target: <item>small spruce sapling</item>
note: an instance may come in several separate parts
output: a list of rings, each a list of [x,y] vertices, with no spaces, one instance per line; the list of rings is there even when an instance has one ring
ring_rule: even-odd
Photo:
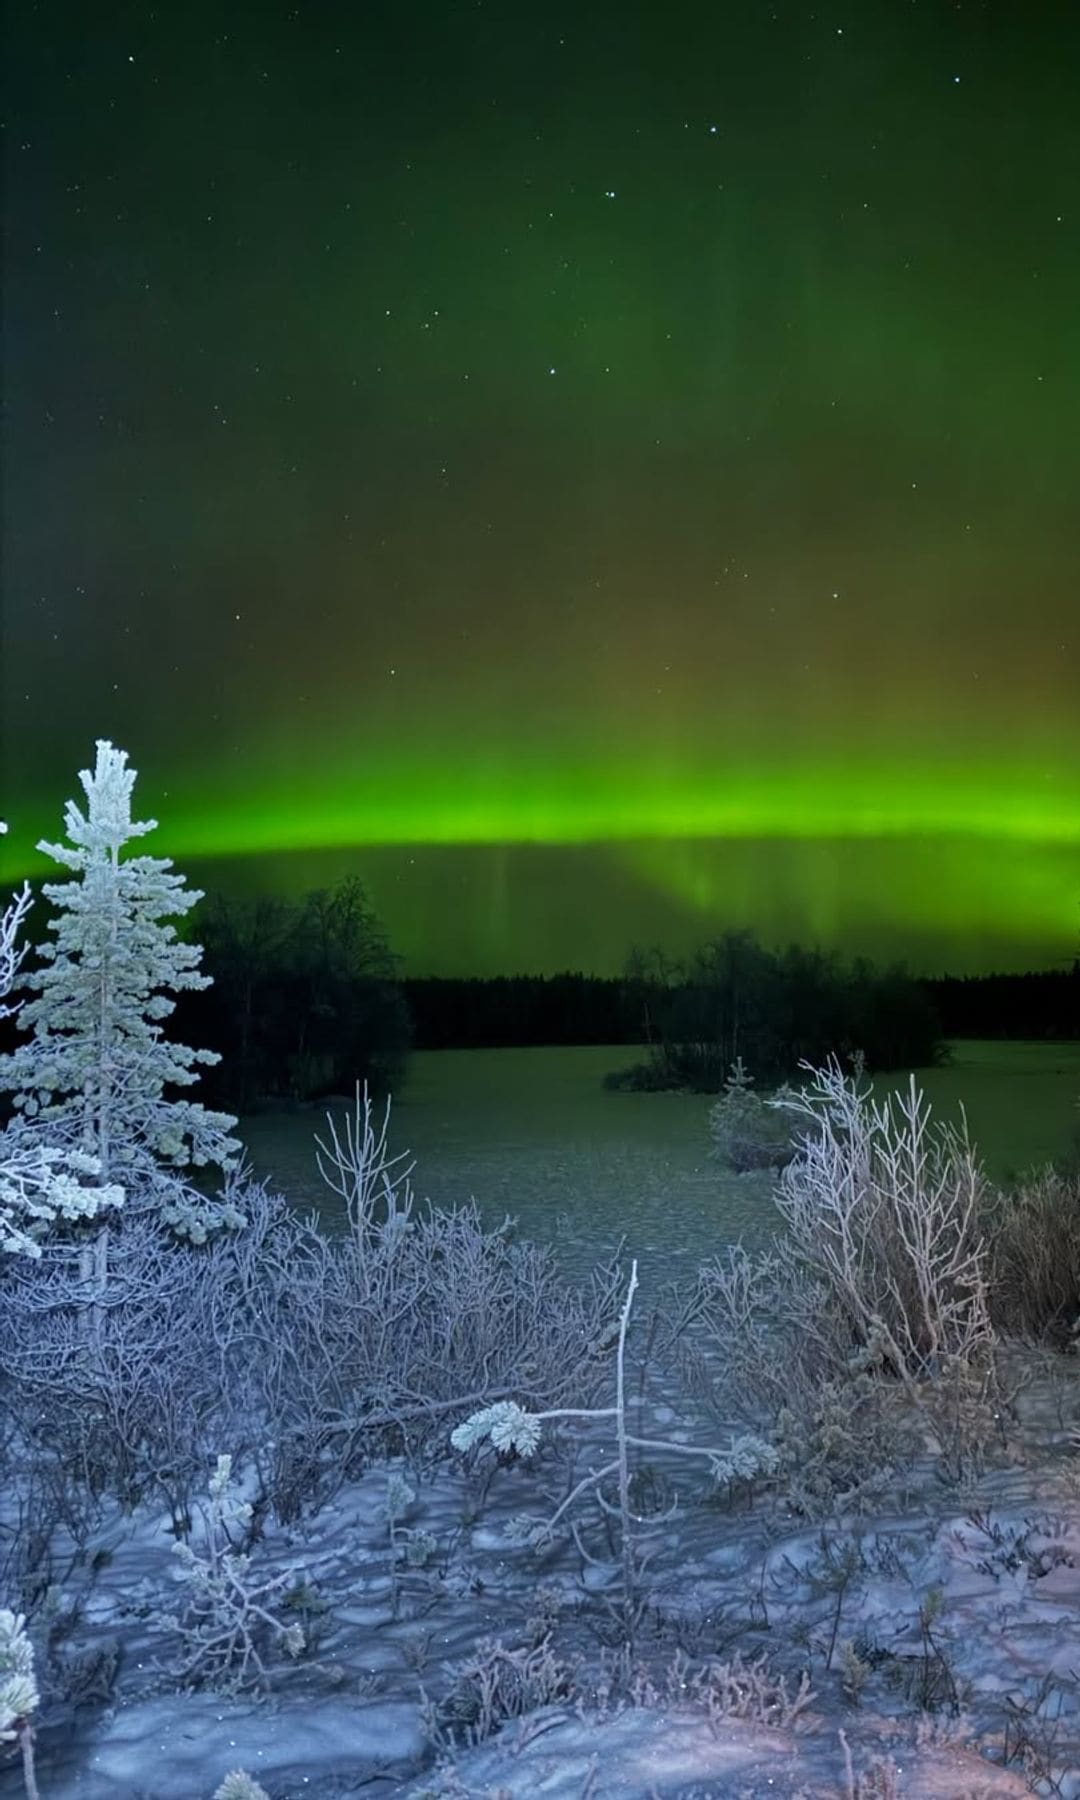
[[[231,1455],[219,1455],[208,1486],[210,1510],[201,1516],[204,1528],[201,1554],[188,1542],[178,1541],[173,1548],[189,1586],[189,1602],[185,1612],[166,1621],[181,1635],[183,1649],[172,1673],[183,1683],[208,1683],[234,1693],[255,1687],[267,1690],[270,1682],[267,1658],[269,1645],[280,1648],[293,1660],[307,1647],[302,1625],[283,1621],[271,1608],[284,1603],[296,1572],[292,1569],[261,1579],[252,1575],[249,1557],[238,1549],[231,1533],[248,1531],[253,1510],[234,1490]]]
[[[710,1158],[737,1174],[781,1168],[791,1160],[794,1150],[791,1134],[784,1120],[753,1089],[753,1079],[746,1069],[740,1056],[731,1065],[722,1093],[709,1112],[708,1123],[713,1145]],[[782,1088],[777,1097],[783,1100],[789,1090]]]
[[[39,843],[38,848],[70,871],[71,879],[43,887],[58,913],[49,923],[55,939],[40,948],[44,966],[24,978],[37,995],[23,1006],[19,1024],[33,1035],[0,1061],[0,1088],[12,1091],[23,1137],[95,1159],[103,1188],[117,1182],[179,1234],[200,1242],[217,1226],[244,1222],[234,1208],[202,1196],[180,1172],[193,1165],[232,1167],[240,1145],[228,1134],[236,1120],[190,1101],[165,1097],[167,1088],[193,1085],[197,1066],[217,1063],[217,1054],[172,1043],[164,1036],[163,1023],[175,1009],[174,993],[204,988],[210,979],[199,972],[201,950],[180,940],[168,917],[184,917],[202,895],[188,888],[167,859],[125,855],[131,842],[155,828],[155,822],[132,819],[131,802],[135,776],[125,753],[100,739],[94,769],[80,772],[87,810],[69,800],[64,814],[68,844]],[[101,1226],[96,1240],[92,1270],[99,1295],[106,1285],[108,1230]]]
[[[270,1800],[266,1790],[244,1770],[238,1769],[229,1773],[215,1791],[212,1800]]]

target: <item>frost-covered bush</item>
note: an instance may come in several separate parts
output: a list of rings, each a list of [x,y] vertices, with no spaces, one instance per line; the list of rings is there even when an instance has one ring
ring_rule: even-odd
[[[759,1472],[780,1480],[786,1503],[810,1518],[850,1509],[863,1510],[915,1453],[920,1439],[898,1404],[897,1383],[881,1380],[880,1358],[874,1346],[854,1350],[841,1316],[830,1319],[825,1289],[802,1281],[797,1269],[776,1253],[751,1257],[738,1245],[700,1268],[688,1310],[691,1328],[684,1346],[684,1365],[691,1389],[718,1420],[743,1419],[765,1438],[776,1460]],[[809,1310],[817,1313],[819,1330],[815,1340],[805,1337],[801,1321]]]
[[[220,1248],[230,1272],[230,1330],[251,1348],[238,1375],[250,1414],[266,1418],[269,1444],[260,1465],[276,1515],[293,1519],[305,1506],[318,1506],[373,1455],[404,1454],[413,1461],[447,1451],[448,1414],[513,1398],[532,1408],[587,1399],[599,1389],[617,1305],[613,1276],[599,1277],[580,1290],[560,1278],[551,1250],[514,1241],[509,1222],[487,1231],[474,1204],[448,1210],[414,1206],[406,1159],[388,1154],[386,1114],[377,1128],[366,1094],[343,1129],[326,1133],[321,1159],[323,1172],[346,1201],[348,1229],[333,1239],[265,1193],[245,1197],[249,1227]]]
[[[740,1417],[774,1443],[811,1506],[858,1499],[915,1450],[914,1418],[931,1432],[943,1456],[978,1451],[969,1426],[984,1434],[993,1416],[985,1403],[994,1379],[994,1333],[988,1306],[989,1252],[982,1225],[988,1188],[964,1132],[936,1125],[913,1082],[906,1096],[875,1103],[836,1063],[810,1074],[809,1086],[778,1104],[798,1123],[799,1150],[781,1174],[775,1198],[783,1226],[769,1252],[752,1258],[739,1246],[701,1267],[687,1312],[693,1328],[687,1357],[699,1392],[723,1418]]]
[[[794,1154],[792,1132],[785,1117],[753,1091],[752,1080],[740,1057],[732,1065],[720,1097],[709,1110],[708,1123],[712,1143],[711,1158],[726,1169],[739,1173],[782,1168]],[[787,1098],[787,1088],[779,1090],[778,1099]]]
[[[913,1076],[906,1094],[874,1100],[834,1062],[811,1072],[808,1086],[776,1104],[801,1125],[798,1154],[782,1173],[776,1201],[785,1229],[778,1252],[806,1289],[820,1289],[828,1313],[842,1320],[854,1349],[869,1352],[892,1375],[909,1386],[936,1373],[944,1358],[983,1359],[995,1341],[987,1304],[989,1256],[982,1223],[988,1187],[962,1120],[959,1128],[937,1123]],[[801,1322],[813,1333],[816,1307]]]
[[[221,1198],[249,1220],[244,1231],[217,1235],[204,1246],[168,1243],[149,1216],[122,1217],[115,1228],[109,1287],[97,1304],[93,1356],[87,1356],[79,1306],[83,1288],[77,1245],[52,1244],[33,1266],[16,1257],[0,1289],[0,1400],[39,1460],[69,1469],[93,1494],[117,1496],[126,1507],[153,1497],[184,1530],[211,1443],[230,1442],[245,1463],[254,1458],[264,1500],[283,1521],[323,1504],[374,1456],[405,1453],[413,1463],[447,1453],[448,1414],[513,1398],[531,1408],[590,1398],[602,1380],[617,1302],[611,1280],[600,1277],[579,1289],[561,1279],[550,1251],[515,1242],[508,1227],[486,1231],[475,1206],[444,1212],[414,1208],[407,1177],[360,1100],[349,1229],[331,1237],[262,1186],[232,1182]],[[347,1129],[337,1139],[347,1156]]]
[[[1063,1345],[1075,1344],[1080,1336],[1080,1178],[1048,1167],[1025,1180],[1018,1188],[994,1195],[988,1208],[985,1221],[989,1246],[989,1304],[994,1321],[1001,1333],[1034,1340],[1048,1338]]]
[[[297,1575],[293,1569],[260,1579],[252,1570],[250,1557],[236,1545],[252,1524],[251,1504],[241,1500],[232,1477],[232,1456],[220,1455],[209,1483],[209,1508],[199,1514],[200,1548],[182,1539],[174,1547],[189,1589],[188,1605],[168,1622],[181,1637],[181,1649],[171,1672],[180,1683],[210,1684],[234,1693],[251,1688],[268,1689],[270,1652],[281,1649],[294,1660],[306,1647],[302,1625],[281,1619],[278,1611]]]
[[[153,1218],[121,1215],[113,1229],[110,1286],[97,1302],[92,1354],[87,1354],[79,1244],[48,1241],[38,1261],[10,1258],[0,1282],[0,1409],[17,1427],[25,1465],[64,1488],[55,1496],[60,1516],[68,1516],[78,1496],[68,1491],[73,1483],[91,1495],[115,1497],[126,1509],[146,1500],[167,1506],[178,1529],[188,1521],[192,1492],[202,1484],[207,1442],[229,1441],[243,1450],[259,1427],[246,1410],[242,1373],[253,1348],[233,1314],[233,1272],[220,1237],[204,1248],[166,1241]]]
[[[897,1498],[897,1471],[912,1461],[921,1442],[911,1422],[891,1403],[892,1395],[865,1373],[854,1373],[846,1380],[829,1379],[814,1387],[798,1390],[777,1410],[773,1426],[773,1444],[777,1467],[782,1474],[784,1501],[794,1511],[812,1520],[843,1513],[867,1513],[887,1495],[894,1504]]]
[[[25,955],[25,946],[19,943],[20,931],[32,903],[32,898],[28,882],[24,884],[19,893],[13,896],[0,919],[0,1018],[9,1017],[14,1009],[2,1002],[11,991]],[[0,820],[0,835],[6,835],[8,828],[5,821]]]
[[[697,1667],[680,1651],[658,1680],[646,1670],[638,1670],[630,1688],[633,1704],[658,1709],[692,1706],[703,1710],[714,1728],[735,1718],[771,1728],[792,1728],[815,1699],[807,1672],[802,1673],[794,1692],[790,1691],[785,1676],[772,1673],[764,1656],[749,1661],[738,1651],[729,1659],[708,1659]]]
[[[498,1452],[515,1452],[526,1461],[538,1451],[545,1422],[588,1421],[610,1420],[614,1441],[612,1459],[577,1482],[543,1522],[521,1517],[509,1521],[509,1537],[541,1549],[551,1543],[558,1527],[571,1532],[581,1550],[572,1511],[583,1498],[595,1501],[605,1522],[617,1522],[621,1577],[621,1605],[618,1616],[624,1647],[632,1654],[639,1615],[639,1577],[643,1566],[637,1541],[642,1520],[632,1507],[631,1451],[659,1451],[706,1460],[717,1484],[730,1485],[736,1468],[763,1471],[775,1463],[769,1446],[743,1438],[724,1448],[688,1445],[677,1441],[649,1439],[629,1430],[626,1379],[627,1333],[638,1283],[637,1264],[634,1260],[619,1319],[614,1358],[614,1404],[604,1407],[565,1406],[532,1412],[514,1402],[501,1402],[478,1410],[457,1425],[450,1435],[451,1446],[465,1454],[489,1441]],[[606,1497],[603,1484],[611,1483],[613,1498]],[[673,1506],[662,1517],[672,1517]]]
[[[547,1637],[538,1645],[507,1648],[500,1640],[481,1639],[470,1656],[450,1668],[451,1686],[441,1703],[437,1704],[424,1692],[421,1715],[428,1741],[443,1751],[460,1746],[473,1747],[487,1740],[507,1719],[520,1718],[544,1706],[571,1698],[575,1692],[576,1666],[557,1657]]]

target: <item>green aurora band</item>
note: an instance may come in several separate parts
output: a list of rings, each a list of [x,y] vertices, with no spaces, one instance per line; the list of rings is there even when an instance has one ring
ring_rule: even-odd
[[[617,969],[632,941],[683,951],[730,927],[953,971],[1059,965],[1076,954],[1080,919],[1080,376],[1077,118],[1080,6],[763,4],[453,6],[445,0],[241,8],[215,0],[141,10],[53,0],[12,16],[6,210],[0,699],[0,869],[8,882],[47,870],[32,845],[57,836],[98,735],[125,747],[140,775],[136,806],[161,824],[149,844],[206,887],[294,892],[358,871],[410,970]]]
[[[318,782],[282,767],[254,779],[248,766],[194,783],[190,771],[169,771],[167,788],[139,778],[136,810],[162,821],[146,849],[171,855],[206,885],[227,891],[294,891],[361,872],[411,972],[550,970],[571,963],[615,973],[631,942],[661,941],[685,951],[722,928],[752,926],[769,942],[837,943],[854,952],[905,957],[923,972],[1053,963],[1072,955],[1080,889],[1080,789],[1046,766],[1018,767],[1015,759],[970,768],[821,761],[814,767],[696,770],[573,763],[523,766],[507,757],[456,758],[376,759]],[[9,880],[47,867],[18,834],[3,841],[3,871]],[[60,796],[40,827],[46,839],[58,835]],[[464,902],[463,917],[448,921],[447,902]]]

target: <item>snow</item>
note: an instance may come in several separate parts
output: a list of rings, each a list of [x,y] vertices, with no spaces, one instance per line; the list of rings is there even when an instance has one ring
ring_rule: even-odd
[[[511,1213],[525,1237],[556,1244],[561,1266],[575,1280],[625,1238],[642,1263],[643,1291],[675,1274],[690,1276],[695,1265],[738,1237],[750,1248],[766,1246],[777,1223],[768,1180],[757,1173],[729,1178],[709,1157],[708,1113],[714,1099],[707,1095],[604,1092],[602,1076],[639,1055],[633,1045],[415,1052],[401,1097],[395,1096],[395,1139],[409,1145],[426,1192],[446,1207],[476,1197],[489,1227]],[[947,1065],[917,1072],[934,1112],[954,1119],[962,1102],[981,1154],[994,1177],[1068,1155],[1080,1087],[1080,1044],[953,1042]],[[282,1183],[298,1208],[317,1208],[327,1229],[334,1228],[334,1204],[316,1169],[311,1132],[323,1122],[320,1109],[255,1115],[242,1121],[241,1132],[255,1171]]]
[[[175,1692],[176,1633],[167,1620],[184,1594],[170,1519],[146,1508],[129,1515],[105,1504],[84,1547],[54,1546],[52,1616],[63,1628],[62,1655],[91,1667],[84,1704],[43,1703],[36,1755],[42,1800],[208,1800],[230,1769],[245,1768],[274,1800],[362,1794],[401,1800],[493,1800],[538,1795],[564,1800],[770,1795],[846,1800],[1049,1793],[1080,1800],[1080,1392],[1076,1354],[1012,1347],[1006,1361],[1013,1402],[982,1473],[947,1483],[928,1455],[873,1512],[812,1521],[796,1514],[770,1485],[718,1492],[705,1464],[660,1448],[641,1466],[639,1552],[646,1555],[633,1659],[619,1667],[620,1560],[616,1524],[586,1503],[570,1514],[578,1528],[536,1548],[509,1535],[512,1520],[542,1523],[581,1477],[611,1460],[610,1420],[569,1421],[545,1435],[534,1458],[498,1458],[489,1443],[456,1455],[448,1439],[470,1410],[447,1414],[445,1453],[420,1469],[373,1463],[316,1514],[286,1526],[268,1518],[249,1553],[259,1581],[287,1573],[308,1646],[298,1660],[275,1659],[269,1695]],[[631,1360],[631,1431],[676,1445],[716,1443],[716,1434],[673,1368],[650,1364],[640,1387],[634,1358],[645,1334],[645,1307]],[[490,1664],[493,1643],[535,1660],[550,1690],[474,1744],[462,1713],[484,1711],[461,1666]],[[404,1476],[415,1497],[395,1515],[396,1566],[387,1509],[388,1478]],[[0,1749],[0,1800],[22,1794],[19,1764]],[[642,1271],[653,1289],[669,1274],[672,1250],[655,1227],[661,1266]],[[655,1201],[671,1235],[683,1222],[670,1191]],[[810,1696],[798,1710],[790,1704],[804,1682]]]
[[[123,1648],[112,1701],[45,1715],[38,1737],[42,1800],[206,1800],[230,1768],[245,1767],[275,1800],[307,1794],[523,1796],[847,1794],[844,1737],[863,1793],[935,1796],[1030,1793],[1022,1767],[1000,1768],[1007,1697],[1033,1710],[1046,1677],[1056,1677],[1062,1719],[1028,1727],[1047,1744],[1059,1795],[1080,1796],[1080,1463],[1061,1424],[1063,1378],[1075,1384],[1075,1363],[1037,1353],[1005,1454],[958,1500],[929,1465],[916,1473],[912,1503],[880,1516],[812,1524],[786,1515],[779,1495],[722,1507],[684,1457],[655,1455],[657,1481],[678,1495],[679,1513],[656,1531],[637,1655],[639,1704],[602,1695],[615,1653],[604,1645],[603,1595],[617,1595],[618,1572],[601,1527],[581,1530],[588,1563],[572,1538],[540,1553],[505,1537],[512,1516],[543,1517],[569,1480],[571,1436],[578,1473],[602,1454],[604,1421],[547,1443],[531,1464],[493,1464],[490,1450],[438,1463],[419,1482],[400,1529],[430,1531],[437,1547],[423,1567],[398,1566],[395,1617],[384,1501],[389,1466],[371,1468],[316,1517],[286,1529],[270,1524],[252,1553],[262,1573],[293,1566],[320,1597],[311,1654],[279,1668],[269,1698],[172,1693],[164,1675],[171,1639],[161,1617],[175,1602],[173,1541],[161,1516],[108,1514],[89,1549],[106,1551],[75,1630],[81,1649],[114,1635]],[[560,1659],[581,1659],[578,1693],[507,1723],[487,1742],[434,1756],[425,1738],[422,1698],[445,1699],[457,1665],[490,1638],[512,1647],[539,1643],[548,1631]],[[806,1669],[814,1698],[791,1726],[716,1715],[679,1699],[687,1672],[735,1655],[764,1656],[793,1693]],[[918,1694],[926,1676],[920,1614],[933,1590],[941,1597],[931,1629],[962,1699],[961,1712],[919,1713]],[[641,1429],[650,1436],[674,1416],[695,1425],[667,1376],[647,1394]],[[856,1704],[842,1687],[840,1645],[850,1640],[881,1655]],[[823,1577],[823,1557],[849,1551],[857,1566],[841,1593]],[[867,1774],[875,1757],[895,1765],[892,1790]],[[21,1791],[14,1764],[0,1778],[3,1800]]]

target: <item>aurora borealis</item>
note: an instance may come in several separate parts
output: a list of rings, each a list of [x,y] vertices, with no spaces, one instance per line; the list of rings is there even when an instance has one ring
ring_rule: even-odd
[[[426,4],[42,4],[14,9],[7,50],[3,556],[3,872],[33,871],[99,735],[129,749],[157,849],[204,883],[297,888],[357,869],[413,973],[617,967],[634,939],[684,949],[729,926],[908,960],[926,971],[1050,965],[1074,954],[1080,917],[1080,164],[1080,12],[1071,4],[861,0],[857,4]]]

